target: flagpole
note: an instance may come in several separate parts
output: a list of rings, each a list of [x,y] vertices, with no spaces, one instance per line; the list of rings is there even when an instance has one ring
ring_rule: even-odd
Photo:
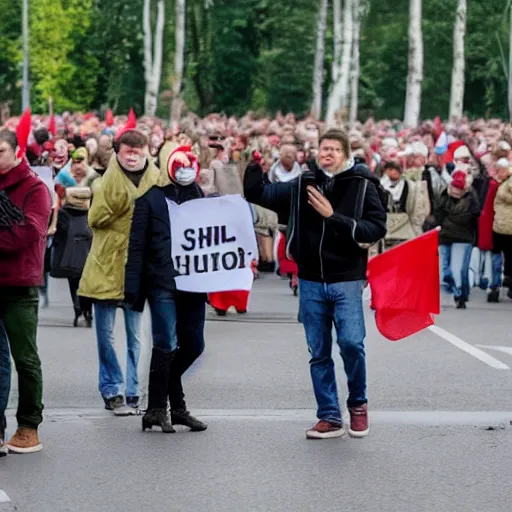
[[[22,94],[22,111],[25,111],[30,105],[30,97],[29,74],[29,33],[28,10],[28,4],[29,0],[23,0],[22,15],[23,52],[23,71]]]

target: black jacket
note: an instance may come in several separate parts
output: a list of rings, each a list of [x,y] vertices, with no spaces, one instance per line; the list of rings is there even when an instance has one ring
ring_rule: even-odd
[[[475,243],[478,219],[481,210],[478,195],[474,189],[470,188],[468,192],[460,199],[449,196],[447,190],[443,191],[435,212],[436,223],[442,227],[439,236],[439,243],[442,245],[450,245],[454,243]]]
[[[91,247],[93,235],[87,221],[88,210],[75,208],[66,204],[59,212],[58,217],[57,230],[53,240],[51,251],[51,270],[50,275],[55,278],[80,278],[82,274],[85,263]]]
[[[175,277],[179,275],[174,267],[171,250],[171,230],[168,207],[166,198],[180,204],[189,200],[203,197],[203,193],[197,184],[184,187],[171,184],[162,188],[156,186],[152,188],[145,194],[136,200],[132,221],[125,277],[125,301],[131,304],[133,309],[137,311],[142,311],[146,300],[152,289],[157,288],[165,289],[172,292],[176,291]]]
[[[277,212],[281,223],[288,225],[287,248],[299,266],[299,277],[309,281],[332,283],[365,279],[368,256],[368,251],[359,244],[372,244],[383,238],[386,232],[386,210],[378,192],[380,185],[378,179],[373,176],[366,166],[358,164],[329,179],[316,163],[310,162],[308,171],[292,182],[286,183],[264,184],[261,167],[257,164],[251,164],[245,173],[244,187],[247,200]],[[309,205],[306,187],[311,182],[315,182],[334,208],[334,214],[326,220]]]

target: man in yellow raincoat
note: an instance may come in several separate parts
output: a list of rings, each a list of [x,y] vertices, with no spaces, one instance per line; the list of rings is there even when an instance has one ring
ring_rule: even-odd
[[[134,129],[122,132],[117,141],[116,154],[112,156],[99,188],[96,192],[89,214],[89,224],[93,232],[92,247],[85,266],[80,284],[79,295],[93,299],[99,360],[99,390],[104,400],[106,409],[111,410],[117,415],[133,414],[138,406],[139,399],[138,388],[138,365],[141,336],[141,322],[142,314],[133,310],[123,303],[124,295],[125,268],[131,223],[135,200],[144,194],[158,182],[160,173],[149,156],[148,141],[144,134]],[[117,307],[123,308],[127,337],[127,367],[125,380],[114,349],[114,332]]]

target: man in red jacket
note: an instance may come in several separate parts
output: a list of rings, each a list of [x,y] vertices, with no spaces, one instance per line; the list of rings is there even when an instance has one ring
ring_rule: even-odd
[[[42,449],[37,430],[42,420],[42,375],[36,340],[38,317],[38,288],[43,282],[43,258],[51,206],[51,199],[47,187],[31,170],[26,161],[17,159],[18,142],[15,134],[6,130],[0,130],[0,349],[4,354],[8,350],[7,341],[18,372],[19,396],[17,415],[18,429],[7,445],[9,451],[20,453],[33,453]],[[4,358],[0,358],[0,451],[6,451],[3,441],[5,424],[4,413],[8,396],[10,372]]]

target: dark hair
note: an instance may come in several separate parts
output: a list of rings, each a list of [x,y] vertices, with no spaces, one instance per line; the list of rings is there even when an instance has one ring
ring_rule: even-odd
[[[12,149],[16,150],[18,143],[16,133],[6,129],[0,129],[0,142],[7,142]]]
[[[141,149],[149,145],[148,139],[146,135],[141,132],[137,130],[128,130],[122,134],[117,141],[116,147],[116,151],[118,151],[121,145],[124,144],[133,148],[137,148]]]
[[[387,170],[395,170],[401,173],[403,172],[403,170],[401,166],[396,162],[392,161],[389,161],[385,163],[383,167],[383,172],[385,172]]]
[[[37,143],[37,144],[42,145],[50,139],[49,132],[46,128],[42,127],[34,131],[34,138]]]
[[[339,129],[330,129],[321,136],[319,140],[319,145],[325,140],[335,140],[341,143],[344,152],[347,157],[350,155],[351,149],[348,135],[343,131]]]

